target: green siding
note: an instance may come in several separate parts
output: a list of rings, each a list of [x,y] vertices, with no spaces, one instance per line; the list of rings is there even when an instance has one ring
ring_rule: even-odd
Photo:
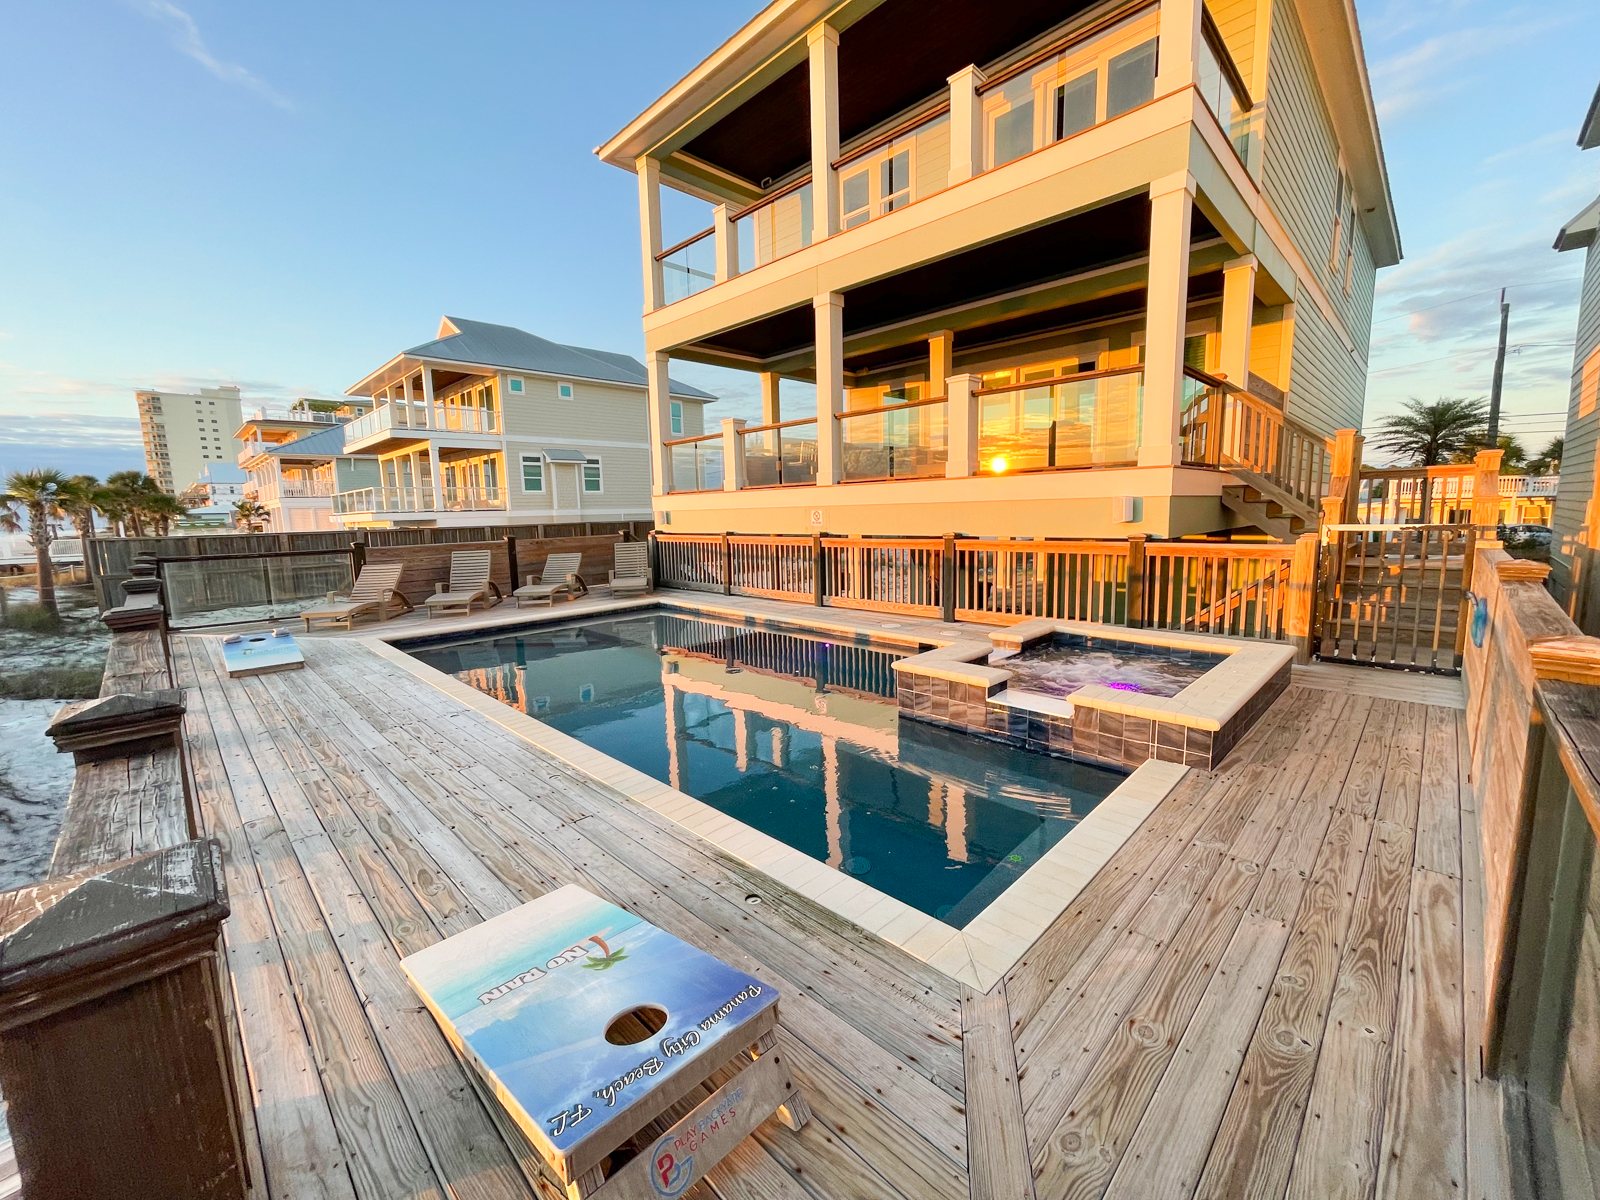
[[[1596,531],[1584,529],[1586,509],[1594,493],[1596,444],[1600,431],[1600,409],[1579,419],[1577,413],[1582,365],[1600,343],[1600,255],[1593,245],[1585,250],[1584,278],[1582,287],[1559,491],[1553,507],[1552,589],[1557,596],[1565,596],[1570,573],[1570,555],[1573,542],[1580,537],[1593,543]],[[1526,447],[1536,453],[1543,446]]]
[[[1364,359],[1351,354],[1318,307],[1308,299],[1296,304],[1291,386],[1287,409],[1296,419],[1323,434],[1330,435],[1339,428],[1360,427],[1362,423],[1366,366]]]

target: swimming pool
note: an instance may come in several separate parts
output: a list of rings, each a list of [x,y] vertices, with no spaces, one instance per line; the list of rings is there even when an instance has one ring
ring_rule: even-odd
[[[893,662],[916,652],[656,610],[527,628],[407,648],[414,657],[826,864],[955,928],[962,928],[1061,839],[1126,777],[1088,764],[1032,754],[899,717]]]

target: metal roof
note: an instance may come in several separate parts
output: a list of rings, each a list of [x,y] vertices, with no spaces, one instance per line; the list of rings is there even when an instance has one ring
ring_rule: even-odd
[[[484,365],[539,374],[612,382],[641,387],[648,386],[645,365],[627,355],[555,343],[517,328],[447,316],[446,325],[458,331],[405,350],[404,356],[422,359]],[[668,381],[671,394],[691,399],[716,400],[716,396],[677,381]]]
[[[1583,248],[1593,245],[1600,230],[1600,196],[1564,226],[1559,232],[1554,245],[1554,250],[1561,251]]]
[[[543,450],[543,454],[547,461],[556,462],[582,463],[587,462],[587,455],[581,451],[565,448],[552,448],[548,447]]]
[[[1577,144],[1583,149],[1592,149],[1600,146],[1600,87],[1598,87],[1581,126]]]
[[[267,454],[294,457],[327,457],[344,456],[345,432],[346,424],[331,425],[293,440],[275,445],[266,450]]]

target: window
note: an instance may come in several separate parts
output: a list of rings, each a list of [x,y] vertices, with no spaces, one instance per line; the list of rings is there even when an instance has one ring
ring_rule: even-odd
[[[1348,219],[1345,252],[1344,275],[1343,283],[1345,295],[1349,296],[1352,290],[1354,245],[1355,241],[1356,215],[1353,207],[1347,210]]]
[[[843,227],[848,229],[864,223],[870,218],[870,177],[868,171],[862,170],[842,180],[842,211]]]
[[[1109,59],[1107,66],[1107,120],[1151,100],[1154,93],[1157,41],[1153,39]]]
[[[1054,137],[1057,141],[1095,125],[1098,71],[1092,71],[1055,88]]]
[[[522,465],[523,493],[542,493],[544,489],[543,484],[543,461],[541,456],[535,455],[523,455],[521,461]]]
[[[903,207],[910,202],[909,151],[902,151],[884,160],[880,165],[880,178],[881,212],[887,213]]]
[[[602,492],[601,467],[601,460],[597,458],[590,458],[585,461],[582,469],[583,483],[583,492],[588,493],[598,493]]]
[[[557,388],[558,399],[569,400],[573,399],[573,385],[570,383],[558,383]]]
[[[508,377],[507,384],[508,392],[512,394],[524,394],[524,380],[519,377]]]
[[[1335,203],[1328,264],[1331,272],[1338,272],[1341,243],[1344,231],[1343,220],[1347,190],[1344,172],[1340,169],[1337,173]]]
[[[1008,110],[995,116],[993,130],[993,167],[998,167],[1033,151],[1034,106],[1031,90],[1026,99],[1012,104]]]
[[[683,406],[681,402],[673,401],[670,404],[670,432],[675,437],[684,434]]]

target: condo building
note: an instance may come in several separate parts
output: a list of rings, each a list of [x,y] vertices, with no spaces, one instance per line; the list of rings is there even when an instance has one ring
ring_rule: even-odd
[[[148,473],[163,490],[174,496],[201,476],[208,463],[235,461],[240,446],[233,434],[240,424],[240,389],[233,386],[200,389],[199,394],[142,390],[135,392]]]
[[[631,356],[555,343],[517,328],[446,316],[435,339],[403,351],[348,389],[348,394],[374,405],[371,412],[344,427],[344,453],[375,457],[378,477],[371,485],[339,490],[333,498],[335,518],[345,527],[482,526],[516,523],[577,523],[649,520],[652,512],[646,369]],[[691,437],[704,431],[703,406],[716,397],[662,376],[659,386],[666,427]]]
[[[1317,521],[1338,431],[1361,426],[1375,271],[1400,259],[1399,239],[1354,10],[1345,0],[1120,0],[1097,4],[877,1],[773,3],[596,152],[638,178],[654,518],[663,531],[936,535],[1289,537]],[[666,379],[673,358],[757,372],[763,401],[759,424],[729,418],[706,432],[682,426]],[[676,242],[663,235],[663,186],[704,201],[706,228]],[[795,407],[786,380],[815,384],[816,409]]]

